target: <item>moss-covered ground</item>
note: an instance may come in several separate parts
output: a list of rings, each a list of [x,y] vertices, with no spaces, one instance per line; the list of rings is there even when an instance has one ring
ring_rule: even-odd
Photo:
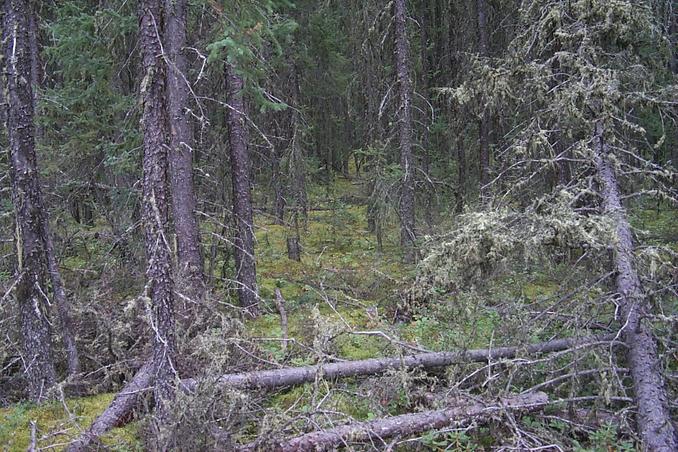
[[[317,338],[324,335],[326,352],[339,359],[356,360],[398,353],[398,348],[381,333],[417,349],[442,350],[457,347],[483,347],[497,340],[495,332],[507,319],[500,306],[507,299],[536,304],[546,303],[557,295],[567,271],[558,268],[509,273],[497,279],[482,293],[451,299],[425,311],[416,312],[407,322],[394,322],[395,308],[403,287],[410,282],[414,269],[402,264],[395,224],[386,230],[383,249],[378,251],[375,236],[367,231],[366,204],[360,201],[364,188],[360,179],[339,177],[329,186],[316,187],[311,192],[308,224],[300,222],[301,262],[287,259],[286,239],[297,232],[291,227],[275,224],[271,216],[257,215],[256,250],[260,293],[266,304],[262,316],[245,322],[245,330],[270,357],[286,365],[310,364],[319,357],[282,351],[280,317],[273,302],[275,289],[279,288],[286,302],[289,339],[310,348],[318,347]],[[95,396],[51,402],[42,406],[20,404],[0,409],[0,449],[12,451],[26,450],[30,442],[31,421],[37,426],[38,446],[58,451],[112,401],[112,393]],[[358,382],[347,381],[341,390],[323,389],[306,385],[275,393],[267,402],[268,408],[283,411],[293,408],[303,411],[314,397],[325,397],[324,408],[363,420],[375,416],[374,407],[356,395]],[[678,219],[675,210],[645,208],[633,210],[633,226],[645,232],[647,238],[670,246],[678,251]],[[136,422],[107,434],[103,441],[114,450],[136,450],[141,448]],[[77,270],[91,255],[68,256],[65,266]],[[120,298],[128,297],[133,289],[128,285],[121,288]],[[391,400],[388,412],[397,412],[401,405]],[[543,338],[538,333],[533,340]]]

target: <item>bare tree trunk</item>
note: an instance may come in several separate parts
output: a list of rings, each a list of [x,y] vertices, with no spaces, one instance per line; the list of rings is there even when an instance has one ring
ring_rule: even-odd
[[[49,224],[49,214],[46,208],[43,213],[43,229],[42,233],[45,240],[45,247],[47,258],[47,266],[52,286],[54,299],[58,314],[62,337],[67,354],[68,368],[68,375],[74,375],[80,372],[79,359],[71,315],[71,307],[65,291],[59,268]],[[29,2],[29,44],[31,55],[31,79],[33,91],[33,108],[36,115],[38,110],[38,91],[41,85],[42,77],[42,67],[40,63],[40,54],[38,21],[35,2]],[[38,140],[41,134],[36,125],[36,136]]]
[[[163,16],[160,0],[142,0],[140,15],[140,38],[144,76],[141,93],[143,106],[141,125],[143,133],[143,221],[145,232],[145,245],[148,262],[146,273],[148,295],[152,304],[152,328],[154,332],[153,359],[156,382],[154,392],[157,413],[161,422],[170,409],[167,403],[173,396],[175,342],[174,335],[174,307],[171,250],[168,233],[169,229],[169,204],[167,184],[168,172],[167,127],[165,96],[165,66],[162,59],[161,41]]]
[[[416,260],[415,238],[415,208],[414,165],[412,153],[412,114],[411,110],[412,86],[410,76],[409,43],[407,35],[407,13],[405,0],[395,0],[395,13],[396,67],[400,97],[400,117],[399,130],[400,152],[400,165],[403,172],[399,207],[401,226],[401,245],[404,249],[404,261],[409,264]]]
[[[481,198],[485,197],[487,188],[486,186],[489,182],[490,143],[489,133],[490,135],[490,119],[489,114],[484,106],[481,118],[479,122],[479,134],[480,154],[479,158],[480,170],[480,194]],[[487,0],[477,0],[476,3],[478,20],[479,52],[481,57],[485,58],[489,56],[489,35],[487,25]]]
[[[170,134],[169,164],[172,193],[172,209],[177,242],[178,277],[189,285],[189,297],[201,298],[204,292],[204,273],[198,221],[195,214],[196,198],[194,191],[192,160],[194,141],[188,114],[189,96],[189,86],[186,78],[187,66],[183,52],[186,40],[187,0],[164,0],[166,19],[165,47],[168,62],[167,79],[167,92]],[[190,308],[186,308],[186,313],[190,320]]]
[[[353,444],[367,443],[377,447],[385,447],[389,445],[384,439],[395,437],[404,438],[430,430],[435,430],[454,425],[460,422],[484,420],[507,411],[531,411],[542,408],[549,403],[546,393],[538,392],[508,397],[488,403],[469,400],[456,406],[444,409],[405,414],[361,423],[354,423],[323,430],[316,431],[271,444],[261,440],[249,444],[237,449],[240,452],[261,450],[264,445],[268,451],[285,451],[289,452],[306,451],[326,451]]]
[[[245,115],[245,106],[243,100],[243,80],[236,72],[234,67],[227,63],[225,69],[227,88],[227,101],[229,105],[227,113],[227,120],[229,128],[231,175],[233,187],[233,213],[235,217],[236,227],[235,252],[236,278],[238,285],[238,295],[241,306],[246,309],[249,315],[254,316],[258,315],[258,305],[259,299],[256,281],[256,265],[254,253],[254,234],[250,179],[249,172],[250,160],[246,136]]]
[[[45,234],[45,212],[39,180],[35,149],[34,102],[32,85],[31,54],[28,34],[30,9],[27,0],[7,0],[5,4],[4,43],[4,58],[6,66],[8,101],[9,105],[7,118],[9,145],[9,168],[16,219],[17,261],[17,291],[23,340],[23,357],[30,400],[40,402],[46,399],[47,391],[57,382],[53,361],[51,337],[48,315],[46,272],[48,266],[47,245]]]
[[[576,347],[600,344],[608,344],[614,335],[605,335],[578,339],[560,339],[531,345],[460,351],[423,353],[391,358],[378,358],[354,361],[349,361],[319,365],[258,371],[238,374],[227,374],[213,379],[211,383],[241,389],[248,388],[252,389],[263,388],[270,389],[312,382],[320,375],[327,379],[379,374],[391,369],[414,368],[428,368],[443,367],[461,363],[494,361],[500,359],[510,359],[519,355],[523,356],[554,352]],[[195,390],[200,382],[210,381],[209,377],[200,379],[182,379],[182,388],[189,391]]]
[[[502,359],[556,352],[578,347],[584,347],[604,344],[608,346],[614,335],[605,335],[574,339],[560,339],[531,345],[460,351],[427,353],[391,358],[371,359],[327,364],[320,366],[310,366],[259,371],[237,374],[228,374],[213,378],[206,377],[183,379],[180,384],[182,391],[194,392],[200,384],[221,385],[242,389],[272,389],[315,381],[319,375],[326,379],[379,374],[391,369],[414,368],[429,368],[442,367],[461,363],[494,361]],[[86,441],[91,441],[115,426],[130,413],[134,406],[128,397],[139,393],[148,385],[152,384],[153,374],[146,376],[146,365],[137,374],[134,379],[116,398],[109,407],[105,410],[88,430],[90,438]],[[99,424],[95,429],[94,424]]]
[[[638,406],[637,419],[638,427],[645,447],[652,451],[676,451],[678,447],[668,405],[668,400],[657,352],[657,346],[650,329],[642,320],[650,313],[635,267],[633,240],[625,209],[622,204],[619,187],[614,170],[607,158],[608,151],[604,135],[604,128],[602,122],[598,121],[595,126],[595,131],[593,140],[595,161],[600,182],[604,211],[614,222],[616,235],[614,243],[614,263],[617,274],[616,282],[620,308],[623,338],[628,347],[627,357],[634,386],[635,398]]]

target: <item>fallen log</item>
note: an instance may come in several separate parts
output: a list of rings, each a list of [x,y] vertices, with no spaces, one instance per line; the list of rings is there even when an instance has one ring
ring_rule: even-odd
[[[609,342],[615,336],[610,334],[576,339],[559,339],[532,345],[491,348],[460,351],[421,353],[399,357],[379,358],[306,366],[257,371],[235,374],[227,374],[211,380],[205,377],[198,379],[193,378],[182,380],[182,389],[191,392],[196,390],[201,382],[242,389],[263,388],[270,389],[301,384],[315,381],[318,376],[327,379],[380,374],[391,369],[432,368],[449,366],[455,364],[474,362],[485,362],[503,359],[510,359],[520,355],[531,355],[561,351],[575,347]]]
[[[427,431],[448,427],[458,423],[487,418],[500,412],[523,410],[528,411],[542,408],[548,404],[548,397],[543,391],[504,398],[494,403],[486,403],[471,401],[461,405],[441,410],[412,413],[365,422],[348,424],[329,429],[316,431],[271,444],[260,440],[241,447],[238,452],[251,452],[260,450],[294,452],[332,450],[339,447],[357,443],[369,443],[377,448],[386,446],[384,439],[395,437],[404,438]]]
[[[113,428],[123,425],[128,421],[130,414],[138,404],[142,395],[153,387],[154,380],[155,376],[152,361],[148,361],[137,373],[131,381],[119,392],[111,403],[103,413],[93,421],[92,425],[67,447],[67,452],[83,452],[93,449],[95,444],[100,436]]]
[[[393,358],[385,358],[333,363],[311,366],[286,368],[225,375],[211,379],[207,377],[183,379],[180,383],[180,389],[187,393],[195,392],[201,383],[243,389],[272,389],[316,381],[316,377],[329,378],[338,378],[379,374],[391,369],[412,368],[432,368],[472,362],[485,362],[503,359],[510,359],[522,355],[531,355],[556,352],[578,347],[607,343],[614,339],[614,334],[581,338],[559,339],[533,345],[491,348],[460,351],[423,353]],[[94,422],[91,427],[69,446],[68,452],[76,452],[83,451],[101,435],[118,425],[134,408],[139,394],[151,388],[153,375],[151,364],[146,364],[114,400],[111,404]]]
[[[621,332],[628,349],[627,357],[634,388],[635,398],[638,406],[637,417],[638,429],[645,448],[654,451],[678,451],[676,436],[668,406],[668,400],[657,352],[657,346],[648,325],[642,320],[650,314],[649,304],[645,298],[635,266],[633,238],[625,209],[621,201],[619,185],[613,168],[607,159],[608,147],[604,137],[604,130],[602,122],[598,121],[595,126],[594,141],[594,160],[601,185],[601,193],[604,212],[613,222],[616,235],[614,243],[614,264],[617,275],[616,287],[619,298]]]

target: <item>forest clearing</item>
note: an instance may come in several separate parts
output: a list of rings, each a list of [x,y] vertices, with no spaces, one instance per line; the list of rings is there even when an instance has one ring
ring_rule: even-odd
[[[64,1],[4,0],[2,10],[0,212],[0,447],[4,451],[168,450],[287,451],[344,450],[482,450],[673,451],[678,449],[678,110],[678,10],[671,0],[434,0],[350,1],[274,0],[72,0]]]

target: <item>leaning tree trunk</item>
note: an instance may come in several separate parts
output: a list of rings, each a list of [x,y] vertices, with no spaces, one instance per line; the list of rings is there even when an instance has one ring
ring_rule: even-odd
[[[7,0],[5,4],[4,43],[4,58],[6,66],[8,101],[7,124],[9,144],[9,168],[16,219],[16,228],[18,272],[17,296],[19,305],[26,377],[30,399],[37,402],[44,401],[48,390],[57,382],[53,361],[50,326],[48,318],[48,308],[46,274],[48,263],[43,200],[39,181],[35,147],[35,136],[30,44],[28,35],[29,7],[27,0]]]
[[[404,262],[409,263],[414,262],[416,257],[415,240],[415,206],[414,165],[412,153],[412,114],[411,110],[412,88],[410,73],[409,44],[407,34],[407,13],[405,0],[395,0],[395,9],[396,69],[399,87],[400,105],[399,137],[400,147],[400,164],[403,171],[399,207],[401,226],[401,245],[404,249]]]
[[[165,73],[160,38],[162,31],[162,12],[160,0],[142,0],[140,7],[140,38],[144,76],[141,91],[143,110],[141,123],[143,134],[143,210],[142,214],[145,233],[145,245],[148,262],[146,272],[148,296],[152,304],[152,327],[154,334],[153,359],[156,382],[154,393],[156,408],[160,421],[166,416],[170,408],[167,404],[173,395],[174,368],[173,363],[175,351],[174,330],[173,282],[171,264],[171,250],[168,238],[168,197],[167,182],[168,162],[165,93]]]
[[[186,59],[183,54],[186,38],[187,0],[164,0],[166,19],[165,48],[168,63],[167,76],[167,92],[170,133],[169,167],[172,192],[172,206],[174,225],[177,241],[178,278],[186,283],[189,298],[201,298],[204,292],[203,261],[201,251],[198,221],[195,214],[196,198],[194,191],[192,160],[194,141],[188,114],[189,94]],[[185,307],[184,314],[190,320],[190,307]]]
[[[256,280],[256,266],[254,252],[254,236],[250,176],[249,177],[250,158],[247,144],[243,95],[243,80],[236,72],[234,67],[227,63],[225,67],[227,87],[227,101],[229,105],[227,112],[227,121],[229,128],[231,175],[233,190],[233,212],[236,223],[235,255],[237,290],[241,306],[246,309],[249,315],[254,316],[258,314],[258,294]]]
[[[482,107],[481,117],[479,121],[479,135],[480,153],[479,157],[480,173],[480,196],[485,199],[487,188],[486,186],[489,182],[490,141],[489,135],[490,133],[490,119],[489,114],[486,108]],[[478,20],[479,52],[481,57],[485,58],[489,56],[489,35],[487,25],[487,0],[477,0],[476,4]]]
[[[678,447],[669,409],[667,395],[657,353],[657,346],[648,325],[642,321],[650,312],[635,268],[633,240],[625,209],[622,204],[619,187],[614,170],[608,159],[608,149],[605,141],[603,124],[599,121],[595,124],[594,143],[594,157],[601,188],[604,212],[612,219],[616,234],[614,246],[615,255],[614,262],[617,278],[616,283],[619,301],[623,338],[628,348],[627,357],[634,386],[635,398],[638,406],[637,415],[638,428],[645,447],[653,451],[676,451]]]
[[[46,209],[43,213],[43,235],[45,239],[45,247],[47,258],[47,266],[52,286],[54,301],[59,319],[59,325],[61,329],[61,336],[66,350],[69,375],[77,375],[80,370],[79,356],[75,339],[73,323],[71,315],[71,308],[60,272],[53,241],[49,226],[49,216]],[[38,22],[35,2],[30,2],[29,7],[29,45],[31,56],[31,80],[33,91],[33,106],[34,114],[37,114],[38,102],[38,91],[42,79],[41,72]],[[42,134],[36,129],[36,134],[38,141]]]

